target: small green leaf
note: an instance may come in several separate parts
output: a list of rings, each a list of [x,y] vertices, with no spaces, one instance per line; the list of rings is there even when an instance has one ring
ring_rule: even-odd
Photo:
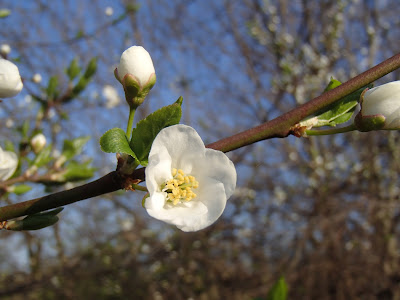
[[[23,184],[18,184],[20,185],[14,185],[10,187],[9,187],[8,191],[13,193],[17,195],[21,195],[31,190],[32,188],[31,186]]]
[[[62,207],[58,207],[58,208],[48,211],[46,211],[34,214],[35,215],[39,215],[43,216],[48,215],[56,215],[61,212],[64,208]]]
[[[64,100],[64,102],[68,102],[79,95],[86,87],[88,85],[89,81],[89,79],[83,76],[82,76],[77,83],[72,89],[72,91],[71,95]]]
[[[52,76],[49,80],[47,89],[46,90],[47,94],[49,98],[53,99],[57,98],[58,93],[57,91],[58,83],[58,79],[56,76]]]
[[[329,123],[330,126],[336,126],[337,124],[341,124],[346,122],[350,120],[354,112],[354,109],[351,110],[343,114],[330,122]]]
[[[65,156],[66,160],[67,160],[81,153],[83,147],[91,137],[87,136],[86,137],[82,137],[76,138],[72,140],[64,140],[62,155]]]
[[[331,76],[330,81],[327,86],[324,90],[324,92],[331,90],[342,84],[341,82],[337,80],[332,77]]]
[[[96,73],[97,67],[97,58],[95,57],[91,59],[88,64],[84,74],[83,76],[87,79],[89,79]]]
[[[28,120],[25,120],[22,125],[22,126],[17,129],[20,131],[23,138],[26,139],[28,138],[28,135],[30,124]]]
[[[148,163],[148,156],[153,142],[158,133],[164,128],[173,125],[178,124],[180,120],[182,113],[181,105],[182,103],[182,97],[180,97],[174,104],[164,107],[156,111],[148,116],[144,119],[139,122],[132,132],[132,139],[130,144],[132,149],[136,154],[139,161],[141,165],[146,166]]]
[[[41,150],[35,158],[32,164],[39,168],[45,165],[50,162],[53,158],[50,154],[52,148],[50,144],[49,146],[48,146]]]
[[[4,18],[10,15],[11,14],[11,10],[7,9],[0,9],[0,18]]]
[[[330,126],[335,126],[342,123],[347,122],[351,117],[358,103],[361,94],[366,87],[362,87],[362,88],[344,97],[340,100],[327,107],[327,111],[326,111],[317,116],[318,120],[318,125],[313,127]],[[372,85],[368,85],[370,86],[366,86],[369,87]]]
[[[14,145],[11,141],[7,140],[4,142],[5,148],[4,146],[4,150],[9,151],[15,152],[15,148]]]
[[[102,151],[109,153],[125,153],[132,156],[133,157],[137,160],[135,153],[134,153],[129,144],[129,142],[124,131],[120,128],[115,128],[108,130],[100,139],[100,143]]]
[[[281,277],[274,285],[269,292],[267,296],[267,300],[286,300],[287,298],[288,288],[286,283],[284,277]]]
[[[71,161],[66,168],[66,170],[60,178],[62,182],[72,182],[85,180],[89,179],[93,176],[96,169],[89,166],[89,164],[92,162],[90,161],[84,163],[73,161]]]
[[[17,231],[28,230],[36,230],[44,228],[52,225],[56,223],[59,219],[57,214],[64,209],[60,207],[53,210],[39,213],[26,216],[23,220],[13,220],[8,222],[6,226],[7,230]]]
[[[78,59],[76,58],[74,58],[71,62],[69,66],[66,71],[66,73],[71,81],[75,79],[79,74],[81,71],[81,69],[78,63]]]

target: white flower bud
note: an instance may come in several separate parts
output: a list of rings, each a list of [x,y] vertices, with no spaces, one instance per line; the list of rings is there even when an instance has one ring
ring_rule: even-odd
[[[114,12],[112,7],[109,6],[105,8],[105,15],[108,16],[112,16]]]
[[[18,159],[17,155],[13,152],[9,151],[4,151],[0,146],[0,181],[4,181],[10,178],[14,173],[17,167],[18,163]]]
[[[37,153],[38,153],[45,147],[46,143],[46,137],[41,133],[37,133],[31,140],[31,146],[34,152]]]
[[[356,118],[355,126],[363,127],[362,123],[369,119],[378,118],[384,119],[384,122],[376,128],[370,128],[373,130],[382,129],[387,130],[400,129],[400,81],[395,81],[367,90],[364,94],[361,101],[361,110],[359,114]]]
[[[120,63],[117,68],[118,77],[121,82],[126,74],[130,74],[134,76],[138,81],[139,84],[142,88],[149,80],[151,75],[156,73],[155,71],[152,60],[149,53],[141,46],[132,46],[123,52],[122,57],[121,55]]]
[[[0,54],[4,55],[4,56],[8,55],[11,51],[11,49],[10,45],[6,44],[2,44],[0,47]]]
[[[106,107],[110,109],[117,106],[120,102],[120,98],[118,94],[118,92],[113,86],[109,85],[105,85],[102,90],[102,93],[104,97],[106,100]]]
[[[0,98],[12,97],[18,94],[22,90],[23,86],[19,72],[18,67],[10,61],[0,58]]]
[[[42,77],[39,73],[35,73],[32,78],[32,81],[35,83],[40,83],[42,81]]]

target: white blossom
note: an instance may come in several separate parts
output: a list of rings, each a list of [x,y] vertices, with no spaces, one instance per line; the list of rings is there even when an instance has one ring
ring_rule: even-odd
[[[105,85],[102,90],[102,93],[104,97],[106,100],[106,107],[110,109],[117,106],[120,102],[120,98],[118,94],[118,92],[113,86],[109,85]]]
[[[155,218],[174,225],[184,231],[196,231],[204,228],[215,222],[221,215],[225,208],[227,199],[233,194],[236,186],[236,171],[234,165],[223,152],[206,148],[198,133],[191,127],[184,125],[175,125],[163,129],[156,137],[151,148],[148,165],[146,169],[146,184],[150,195],[144,203],[148,213]]]
[[[22,90],[23,86],[19,72],[18,67],[10,61],[0,58],[0,98],[12,97],[18,94]]]
[[[121,57],[120,62],[117,68],[118,77],[121,82],[126,74],[130,74],[134,76],[142,87],[146,85],[149,80],[151,75],[156,73],[155,71],[152,60],[149,53],[141,46],[132,46],[123,52]]]
[[[9,44],[2,44],[0,47],[0,54],[5,55],[5,56],[9,54],[11,52],[11,48]]]
[[[382,129],[400,129],[400,81],[395,81],[367,90],[364,95],[361,104],[361,111],[360,113],[362,117],[370,116],[381,115],[385,117],[385,123]]]
[[[14,173],[17,167],[18,163],[18,159],[17,155],[13,152],[9,151],[4,151],[0,146],[0,181],[4,181],[10,178]]]
[[[105,8],[105,15],[108,16],[112,16],[114,12],[113,8],[109,6]]]
[[[32,77],[32,81],[35,83],[39,83],[42,81],[42,77],[41,74],[37,73],[35,73]]]
[[[41,133],[39,133],[32,137],[30,144],[31,143],[32,148],[35,153],[39,153],[45,146],[47,141],[46,142],[46,137]]]

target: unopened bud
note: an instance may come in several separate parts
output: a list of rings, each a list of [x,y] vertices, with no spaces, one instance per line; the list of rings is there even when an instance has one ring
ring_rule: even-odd
[[[11,52],[11,48],[10,45],[6,44],[2,44],[0,47],[0,54],[4,56],[6,56]]]
[[[361,96],[360,105],[361,105],[361,109],[355,119],[354,124],[359,131],[382,130],[396,130],[400,129],[400,81],[394,81],[365,91]]]
[[[139,106],[144,100],[147,95],[156,82],[156,75],[152,60],[149,53],[141,46],[132,46],[123,52],[118,66],[115,70],[115,76],[120,81],[124,88],[126,99],[129,105],[135,107]]]
[[[42,76],[38,73],[37,73],[33,75],[32,80],[34,83],[40,83],[42,80]]]
[[[46,137],[41,133],[37,133],[31,140],[31,146],[34,152],[37,153],[38,153],[45,147],[46,143]]]
[[[7,60],[0,58],[0,98],[6,98],[15,96],[22,90],[23,86],[19,71],[17,66],[11,62]]]

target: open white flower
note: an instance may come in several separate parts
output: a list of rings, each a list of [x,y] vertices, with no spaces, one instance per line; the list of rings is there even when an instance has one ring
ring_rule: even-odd
[[[149,157],[149,162],[146,168],[146,183],[150,196],[146,199],[145,206],[149,214],[153,217],[176,226],[183,231],[196,231],[204,228],[215,222],[221,215],[225,208],[227,199],[233,194],[236,186],[236,171],[232,162],[223,152],[206,148],[200,137],[194,129],[185,125],[175,125],[163,129],[154,140]]]
[[[394,129],[400,129],[400,81],[395,81],[367,90],[364,94],[361,101],[361,108],[356,125],[362,127],[362,122],[375,117],[384,117],[384,123],[372,129],[385,129],[389,130]]]
[[[120,62],[117,68],[118,79],[122,82],[125,75],[130,74],[134,76],[138,81],[138,82],[141,87],[145,86],[150,79],[151,75],[155,74],[155,70],[153,64],[150,54],[141,46],[132,46],[123,52],[120,59]]]
[[[4,181],[11,177],[14,173],[17,167],[18,163],[18,159],[17,155],[13,152],[9,151],[4,151],[0,146],[0,181]]]
[[[7,60],[0,58],[0,98],[12,97],[18,94],[22,90],[23,86],[19,72],[17,66],[11,62]]]

